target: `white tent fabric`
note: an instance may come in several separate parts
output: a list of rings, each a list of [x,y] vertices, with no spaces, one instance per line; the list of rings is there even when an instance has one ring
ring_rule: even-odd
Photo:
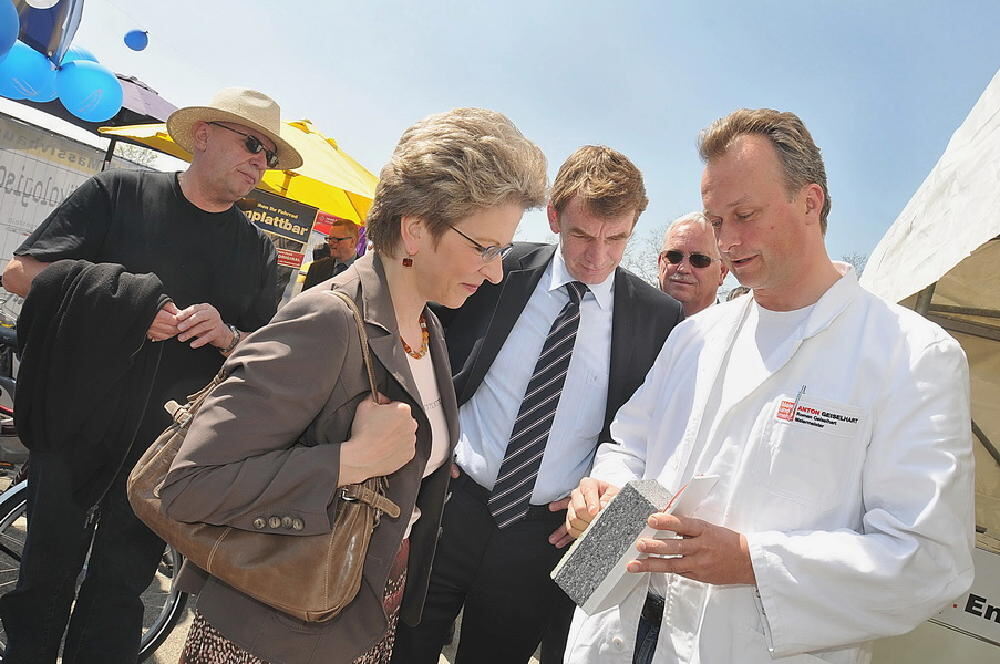
[[[869,257],[861,282],[866,287],[889,301],[898,302],[933,283],[984,243],[1000,234],[1000,71],[994,77],[964,122],[953,135],[943,155]]]
[[[952,137],[943,155],[872,253],[860,282],[868,289],[885,298],[919,310],[954,335],[968,354],[972,376],[973,419],[995,448],[1000,446],[1000,72],[997,73],[962,125]],[[988,451],[988,444],[974,444],[977,466],[977,523],[992,540],[1000,540],[1000,462]],[[934,290],[929,300],[924,296],[921,307],[917,307],[918,293],[932,285]]]

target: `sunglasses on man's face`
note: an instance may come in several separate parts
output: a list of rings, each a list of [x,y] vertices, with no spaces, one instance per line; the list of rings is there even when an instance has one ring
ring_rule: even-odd
[[[262,151],[266,154],[267,167],[273,169],[277,167],[278,163],[278,156],[276,152],[268,150],[258,138],[252,135],[237,130],[217,122],[209,122],[209,124],[223,128],[245,137],[244,145],[248,152],[252,154],[257,154]]]
[[[713,262],[714,258],[698,253],[688,254],[690,264],[693,268],[702,269],[706,268]],[[669,250],[660,253],[660,258],[665,259],[671,264],[678,264],[682,262],[686,253],[679,250]]]

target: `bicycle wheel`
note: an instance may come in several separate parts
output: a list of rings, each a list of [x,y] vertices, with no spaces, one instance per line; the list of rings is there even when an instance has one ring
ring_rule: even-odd
[[[25,515],[27,502],[26,481],[21,482],[9,488],[0,495],[0,595],[13,589],[16,584],[27,526]],[[6,642],[6,634],[0,630],[0,653]]]
[[[143,630],[138,661],[142,662],[149,658],[168,637],[176,625],[183,616],[187,600],[187,594],[179,591],[175,586],[174,582],[184,559],[173,547],[167,546],[152,582],[142,596],[144,607]]]
[[[26,509],[27,505],[27,481],[22,481],[6,490],[0,498],[0,594],[5,594],[16,586],[23,547],[27,529]],[[5,630],[0,625],[0,660],[5,656],[7,639]]]
[[[139,661],[144,661],[163,643],[183,614],[188,596],[174,588],[174,581],[182,560],[180,554],[168,546],[153,579],[142,597],[144,606],[143,629],[140,648]],[[27,529],[27,482],[23,481],[0,495],[0,595],[15,587]],[[7,638],[4,630],[0,626],[0,662],[5,651]]]

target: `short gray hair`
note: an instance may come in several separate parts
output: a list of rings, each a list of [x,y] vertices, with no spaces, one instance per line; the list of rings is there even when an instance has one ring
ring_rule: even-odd
[[[661,251],[666,249],[667,240],[672,230],[679,227],[689,225],[697,225],[702,229],[714,235],[714,231],[709,220],[702,211],[692,211],[673,220],[669,225],[664,235],[661,245]],[[716,257],[720,256],[717,244],[713,241],[712,246]]]
[[[408,215],[422,218],[433,238],[439,239],[451,224],[480,210],[513,203],[526,209],[544,205],[547,179],[545,157],[537,146],[522,135],[510,120],[501,113],[479,108],[459,108],[422,119],[404,132],[388,164],[382,169],[379,182],[367,220],[367,236],[379,253],[394,256],[401,243],[401,218]]]

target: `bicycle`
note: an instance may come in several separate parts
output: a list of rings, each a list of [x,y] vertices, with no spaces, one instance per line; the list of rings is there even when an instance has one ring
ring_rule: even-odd
[[[184,614],[188,596],[173,586],[183,559],[173,548],[167,546],[152,582],[142,596],[144,606],[143,627],[138,661],[142,662],[149,658],[166,639]],[[28,524],[26,467],[29,459],[8,488],[0,494],[0,595],[15,587]],[[11,355],[16,346],[16,332],[0,325],[0,390],[5,391],[12,399],[16,385],[12,369]],[[0,663],[5,653],[7,640],[5,631],[0,625]],[[14,410],[0,403],[0,420],[5,416],[14,417]],[[82,579],[87,566],[86,561],[78,581]],[[8,422],[0,421],[0,427]]]

